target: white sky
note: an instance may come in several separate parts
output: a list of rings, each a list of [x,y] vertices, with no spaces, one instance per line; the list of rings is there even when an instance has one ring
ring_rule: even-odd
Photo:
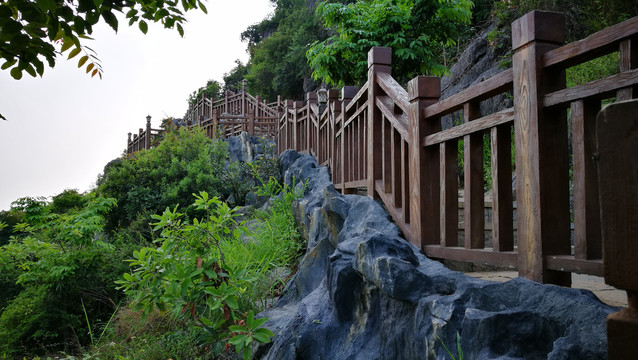
[[[53,196],[67,189],[77,189],[82,192],[91,189],[106,163],[121,155],[126,145],[127,134],[145,126],[146,116],[152,115],[152,128],[159,128],[160,120],[168,116],[182,117],[186,111],[188,95],[212,79],[222,82],[222,76],[233,68],[235,59],[247,61],[246,44],[241,42],[240,35],[247,27],[260,21],[274,10],[269,0],[209,0],[206,4],[208,15],[198,10],[186,12],[185,36],[181,39],[176,30],[163,29],[162,25],[150,24],[147,35],[142,34],[136,26],[129,28],[124,19],[120,20],[120,28],[117,34],[105,25],[94,28],[94,41],[84,43],[96,51],[104,69],[103,80],[92,78],[76,66],[81,54],[69,61],[59,56],[55,69],[46,68],[42,78],[31,78],[26,72],[20,81],[13,80],[8,71],[0,71],[0,111],[9,121],[0,121],[0,210],[8,210],[12,201],[25,196]]]

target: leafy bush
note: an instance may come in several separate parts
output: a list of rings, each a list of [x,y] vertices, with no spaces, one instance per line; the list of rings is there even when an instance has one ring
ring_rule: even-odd
[[[0,268],[3,282],[8,283],[14,296],[5,300],[7,304],[0,317],[0,354],[12,355],[41,353],[54,350],[73,350],[88,342],[86,325],[82,308],[83,303],[95,322],[99,322],[109,317],[122,294],[115,290],[114,280],[124,269],[122,261],[125,252],[130,251],[130,247],[120,245],[116,247],[101,237],[105,215],[114,204],[114,200],[88,195],[82,200],[87,204],[79,209],[60,214],[51,212],[51,206],[40,200],[27,198],[17,201],[12,211],[21,211],[24,215],[24,222],[17,224],[9,244],[2,246]]]

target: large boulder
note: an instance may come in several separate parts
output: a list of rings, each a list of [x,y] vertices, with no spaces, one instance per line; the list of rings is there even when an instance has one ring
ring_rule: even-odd
[[[274,307],[259,315],[270,318],[265,326],[274,331],[273,341],[256,349],[255,358],[275,359],[450,359],[442,343],[456,354],[456,336],[460,334],[460,344],[467,359],[606,359],[606,336],[605,317],[616,309],[602,303],[589,291],[539,284],[520,278],[504,283],[497,283],[476,279],[448,269],[438,262],[428,259],[415,247],[400,237],[400,233],[380,204],[368,197],[338,194],[331,183],[328,170],[319,166],[314,158],[289,151],[280,158],[288,185],[306,186],[304,196],[294,206],[294,212],[308,244],[307,252],[283,295]]]

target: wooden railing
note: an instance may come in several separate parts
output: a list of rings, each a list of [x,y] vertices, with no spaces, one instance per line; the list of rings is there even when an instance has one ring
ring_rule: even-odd
[[[147,116],[146,128],[144,129],[140,128],[137,134],[128,133],[127,150],[125,151],[129,154],[145,149],[149,149],[153,146],[156,146],[162,138],[164,130],[160,129],[151,129],[151,116]]]
[[[286,101],[278,127],[278,150],[293,149],[315,155],[320,163],[330,167],[335,187],[345,194],[365,189],[369,196],[381,200],[407,239],[430,257],[507,266],[518,269],[520,275],[535,281],[571,286],[571,272],[603,276],[600,211],[596,173],[595,127],[594,120],[603,99],[614,98],[621,100],[636,97],[638,84],[638,18],[631,19],[577,42],[560,47],[564,39],[564,17],[560,14],[534,11],[512,23],[514,55],[513,68],[440,101],[440,78],[420,76],[410,81],[406,92],[391,76],[391,52],[389,48],[373,48],[368,55],[369,78],[361,88],[343,87],[340,100],[334,91],[329,92],[325,111],[319,114],[315,94],[309,94],[306,103]],[[565,69],[613,52],[620,53],[619,74],[566,89]],[[480,102],[501,94],[513,95],[514,106],[491,114],[481,114]],[[485,178],[491,179],[492,216],[491,241],[485,241]],[[460,119],[460,124],[446,130],[441,129],[441,117],[450,114]],[[459,188],[463,193],[463,236],[459,239]],[[484,153],[490,153],[489,174],[484,174]],[[570,210],[570,182],[573,186],[573,214]],[[515,200],[512,192],[513,173],[515,177]],[[460,182],[459,169],[464,176]]]
[[[193,103],[189,104],[189,109],[180,124],[189,127],[198,126],[204,129],[208,137],[213,138],[220,136],[224,138],[237,135],[242,132],[247,132],[251,135],[269,139],[276,139],[277,135],[278,121],[280,117],[281,99],[274,103],[266,104],[260,96],[254,97],[247,93],[244,86],[242,92],[235,94],[227,91],[224,98],[219,100],[209,99],[203,96]],[[160,141],[164,130],[150,129],[150,115],[147,119],[146,130],[140,129],[138,134],[129,134],[127,149],[128,154],[145,149],[149,149]]]

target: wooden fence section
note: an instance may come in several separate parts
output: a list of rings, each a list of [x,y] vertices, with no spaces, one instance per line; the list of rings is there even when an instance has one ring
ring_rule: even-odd
[[[164,130],[160,129],[151,129],[151,115],[147,116],[146,128],[144,129],[140,128],[138,133],[134,134],[130,132],[128,133],[127,150],[127,154],[131,154],[131,153],[145,149],[148,149],[157,144],[161,140],[162,136]]]
[[[534,11],[512,23],[514,55],[513,68],[440,101],[440,78],[420,76],[410,81],[406,92],[391,76],[391,53],[389,48],[373,48],[368,55],[369,79],[361,88],[343,87],[340,100],[334,91],[330,92],[323,112],[317,112],[316,96],[310,93],[305,104],[286,100],[278,128],[278,150],[293,149],[315,155],[320,163],[330,166],[335,187],[345,194],[365,188],[370,196],[381,200],[406,237],[430,257],[516,267],[522,276],[535,281],[570,286],[572,272],[603,276],[603,269],[595,143],[595,118],[603,99],[614,98],[621,100],[637,97],[638,84],[638,18],[631,19],[577,42],[560,47],[564,39],[564,18],[560,14]],[[566,89],[565,69],[613,52],[620,53],[619,74]],[[513,94],[514,107],[491,114],[481,114],[480,102],[500,94]],[[491,179],[492,215],[491,243],[485,242],[484,201],[486,179]],[[459,208],[458,191],[463,188],[464,237],[458,238]],[[460,124],[445,130],[441,129],[441,117],[450,113],[462,120]],[[490,154],[489,174],[484,174],[484,156]],[[573,187],[573,214],[570,208],[570,183]],[[515,177],[515,200],[512,191],[513,173]],[[573,225],[573,243],[570,229]]]
[[[219,100],[208,99],[204,95],[194,103],[189,105],[189,109],[182,120],[182,124],[189,127],[196,126],[202,127],[209,138],[234,136],[245,131],[252,135],[269,139],[277,139],[278,119],[281,117],[280,108],[281,101],[268,104],[263,101],[260,96],[255,97],[247,93],[245,83],[242,92],[235,94],[227,91],[224,98]],[[140,129],[138,134],[129,134],[127,149],[128,154],[155,146],[161,139],[163,130],[150,129],[150,115],[147,119],[146,130]]]

